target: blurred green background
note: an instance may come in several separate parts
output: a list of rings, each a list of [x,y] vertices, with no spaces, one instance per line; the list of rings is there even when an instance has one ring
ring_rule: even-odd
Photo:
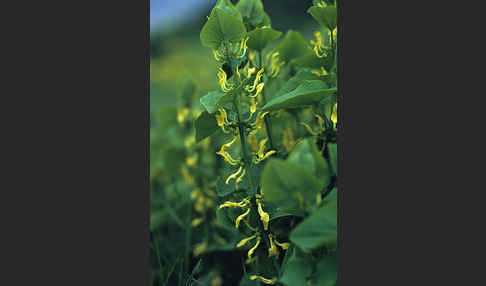
[[[163,105],[175,105],[177,101],[176,94],[176,83],[183,74],[189,74],[198,83],[197,99],[211,90],[217,89],[217,70],[216,63],[209,48],[202,46],[199,36],[200,31],[216,0],[179,0],[175,1],[161,0],[151,0],[150,5],[150,102],[151,118],[154,111]],[[306,11],[312,4],[312,0],[262,0],[265,10],[270,16],[272,20],[272,28],[284,32],[290,29],[296,30],[304,34],[305,40],[313,39],[312,33],[320,27]]]

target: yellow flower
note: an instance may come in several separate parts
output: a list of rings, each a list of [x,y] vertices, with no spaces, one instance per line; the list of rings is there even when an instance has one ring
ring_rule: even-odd
[[[336,102],[333,108],[333,111],[331,115],[331,120],[336,126],[338,118],[337,117],[337,104]]]
[[[257,153],[257,157],[254,161],[254,163],[258,163],[264,160],[273,154],[277,153],[276,152],[275,150],[268,151],[268,152],[264,154],[265,145],[268,139],[269,138],[265,138],[265,139],[261,141],[259,145],[259,149]]]
[[[269,216],[269,214],[264,211],[262,207],[261,201],[259,199],[257,202],[258,208],[258,212],[260,216],[260,218],[264,226],[264,229],[267,230],[268,230]]]
[[[215,50],[212,51],[215,58],[218,62],[222,60],[224,56],[223,54]]]
[[[191,167],[193,167],[197,162],[197,154],[191,157],[187,157],[186,160],[186,164]]]
[[[256,72],[256,68],[254,67],[252,68],[248,68],[248,73],[247,77],[250,78],[252,74]]]
[[[255,135],[253,134],[249,134],[248,137],[248,141],[252,149],[252,150],[256,152],[258,149],[258,141]]]
[[[190,184],[194,184],[194,180],[193,177],[191,177],[188,170],[186,166],[183,165],[181,168],[181,172],[184,179],[185,179],[186,183]]]
[[[233,87],[233,85],[227,83],[227,76],[225,71],[221,68],[220,67],[217,74],[219,79],[219,84],[223,92],[229,92]]]
[[[238,228],[241,221],[243,219],[249,214],[251,209],[249,207],[246,212],[237,217],[236,221],[235,222],[235,227]]]
[[[261,282],[265,284],[270,284],[272,285],[276,283],[277,279],[278,278],[268,279],[258,275],[254,275],[250,276],[251,281],[252,280],[256,280],[257,279]]]
[[[287,242],[283,243],[279,243],[275,238],[274,242],[275,240],[275,244],[276,244],[282,248],[282,249],[286,250],[290,247],[290,243]]]
[[[220,275],[218,275],[214,277],[211,281],[210,286],[219,286],[223,285],[223,280]]]
[[[235,188],[238,189],[238,185],[242,180],[244,176],[246,173],[246,169],[244,169],[240,176],[236,179],[235,184]]]
[[[268,257],[274,257],[278,258],[279,254],[279,252],[273,241],[273,236],[274,235],[270,234],[268,236],[270,243],[271,247],[268,250],[269,254]]]
[[[262,128],[264,123],[264,117],[269,113],[268,111],[263,113],[259,112],[255,121],[255,129],[251,131],[249,135],[255,135],[258,131],[258,130]]]
[[[229,176],[228,177],[225,182],[225,184],[229,184],[229,183],[231,179],[235,179],[240,173],[243,169],[243,166],[240,166],[238,170],[234,173]]]
[[[186,118],[189,114],[190,112],[189,108],[184,108],[182,109],[177,111],[177,120],[179,124],[183,124]]]
[[[303,122],[299,123],[304,126],[307,130],[308,132],[314,136],[317,136],[318,134],[318,132],[317,131],[313,131],[311,127],[307,124]]]
[[[191,225],[192,227],[196,227],[204,221],[204,219],[202,218],[196,218],[192,220]]]
[[[227,201],[220,205],[218,208],[219,209],[226,207],[238,207],[242,208],[248,206],[250,203],[251,202],[247,199],[243,199],[242,201],[238,203],[229,201]]]
[[[321,70],[320,72],[318,71],[312,71],[312,74],[316,74],[315,75],[324,77],[325,76],[328,74],[324,67],[321,66]]]
[[[247,48],[247,42],[249,39],[249,37],[247,37],[241,41],[240,47],[238,51],[238,55],[236,55],[237,58],[241,58],[246,54]]]
[[[312,40],[310,40],[311,45],[315,46],[313,48],[313,49],[317,57],[321,58],[325,56],[325,51],[323,48],[322,36],[320,32],[318,31],[315,32],[316,41]]]
[[[270,66],[271,66],[270,77],[276,77],[278,74],[281,68],[285,63],[285,61],[280,61],[279,58],[279,54],[280,53],[276,52],[272,54],[271,53]],[[268,63],[270,54],[268,54],[266,60]]]
[[[283,143],[287,151],[289,151],[295,146],[295,142],[291,128],[287,128],[283,133]]]
[[[259,237],[258,235],[257,241],[253,247],[248,251],[248,260],[251,260],[251,256],[252,256],[255,250],[256,250],[260,243],[261,239],[260,235]]]
[[[264,68],[261,68],[258,72],[256,76],[252,86],[246,86],[246,90],[249,92],[253,92],[255,89],[261,78],[263,71],[264,73]]]
[[[229,142],[225,144],[224,143],[219,151],[215,153],[218,154],[222,156],[225,160],[227,162],[232,165],[237,165],[238,163],[238,161],[234,160],[231,156],[226,150],[227,148],[231,147],[234,142],[236,141],[237,137],[238,136],[234,136],[234,138]]]
[[[204,241],[204,242],[196,244],[193,251],[194,256],[196,257],[203,253],[207,248],[208,244],[207,241]]]
[[[195,136],[189,136],[185,139],[184,143],[184,147],[185,145],[186,149],[190,149],[190,148],[195,142]]]
[[[243,239],[239,242],[238,243],[236,246],[238,248],[243,246],[247,243],[255,238],[256,238],[256,234],[255,234],[251,236]]]

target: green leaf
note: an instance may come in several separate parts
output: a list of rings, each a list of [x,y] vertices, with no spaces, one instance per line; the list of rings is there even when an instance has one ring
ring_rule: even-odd
[[[306,279],[311,273],[312,265],[307,261],[301,258],[296,258],[294,257],[287,263],[284,271],[279,281],[286,286],[308,286]]]
[[[263,6],[261,0],[241,0],[237,3],[236,8],[238,9],[242,16],[244,20],[254,26],[255,26],[259,25],[263,23],[265,19],[265,14]]]
[[[241,20],[242,20],[242,16],[239,10],[232,4],[230,0],[218,0],[218,1],[215,6],[215,8],[219,8],[222,9],[229,14],[238,18]]]
[[[328,73],[329,74],[334,64],[333,58],[329,55],[321,58],[317,57],[317,56],[314,51],[309,51],[305,54],[292,60],[291,63],[297,67],[302,67],[306,68],[315,69],[319,71],[320,72],[321,67],[324,67],[325,69]]]
[[[335,286],[337,281],[337,257],[334,255],[328,255],[323,258],[316,266],[317,277],[312,285],[319,286]]]
[[[210,16],[208,20],[203,27],[200,34],[200,38],[203,45],[210,48],[215,50],[218,49],[223,41],[234,42],[238,42],[242,40],[246,34],[246,29],[241,19],[236,16],[230,14],[224,10],[216,7],[212,11]]]
[[[309,70],[305,69],[297,72],[297,74],[284,83],[280,89],[270,98],[268,99],[270,100],[288,93],[294,90],[306,80],[316,80],[320,78],[314,74],[312,74]]]
[[[219,127],[218,128],[217,122],[214,115],[209,114],[208,112],[204,111],[199,116],[195,121],[196,137],[196,142],[198,142],[207,137],[212,135],[213,133],[217,131]]]
[[[212,91],[200,98],[200,101],[207,111],[207,112],[211,114],[217,111],[219,107],[218,102],[225,94],[219,91]]]
[[[264,111],[268,111],[282,109],[287,109],[298,108],[312,105],[319,102],[329,96],[337,92],[337,88],[329,88],[323,81],[319,80],[306,80],[298,87],[294,90],[288,93],[278,97],[276,97],[269,101],[263,108]]]
[[[281,209],[281,211],[292,210],[298,210],[304,208],[306,204],[315,200],[316,193],[320,191],[320,183],[307,169],[297,164],[273,158],[268,161],[264,168],[261,179],[261,183],[265,199],[269,202],[277,204]]]
[[[304,250],[310,250],[322,246],[335,247],[337,243],[337,204],[330,204],[317,210],[317,211],[307,218],[291,231],[290,236],[291,241]]]
[[[255,29],[248,33],[249,39],[247,43],[247,46],[260,52],[268,45],[268,43],[279,38],[280,37],[282,33],[279,31],[275,30],[270,27],[261,27]]]
[[[326,27],[332,31],[337,25],[337,11],[336,6],[332,6],[322,7],[313,6],[309,8],[307,12],[311,14],[316,21],[318,21],[321,25]]]
[[[326,146],[328,146],[329,155],[330,159],[330,162],[334,172],[337,174],[338,174],[338,159],[337,148],[337,144],[333,143],[330,143]]]
[[[286,161],[301,165],[305,168],[319,180],[320,184],[320,188],[322,188],[330,183],[330,179],[331,175],[328,165],[326,161],[317,148],[316,144],[314,139],[308,138],[298,143],[294,148],[288,157]]]
[[[284,61],[288,63],[291,60],[306,54],[310,49],[303,37],[300,33],[292,30],[289,30],[286,34],[284,38],[279,44],[276,49],[277,52],[279,52],[279,59]]]

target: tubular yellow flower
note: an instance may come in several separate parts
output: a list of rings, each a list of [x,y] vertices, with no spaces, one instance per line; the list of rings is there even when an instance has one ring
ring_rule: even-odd
[[[318,134],[318,132],[312,130],[312,128],[307,124],[303,122],[299,123],[304,126],[307,130],[308,132],[314,136],[317,136]]]
[[[219,52],[215,50],[212,51],[214,56],[217,62],[218,60],[218,62],[221,61],[223,59],[224,55]]]
[[[255,237],[256,239],[256,234],[255,234],[251,236],[243,239],[239,242],[238,243],[236,246],[238,248],[243,246],[248,242],[254,239]]]
[[[192,227],[196,227],[204,221],[204,219],[202,218],[196,218],[192,220],[191,225]]]
[[[191,167],[195,165],[197,162],[197,155],[195,155],[191,157],[187,157],[186,160],[186,164]]]
[[[230,154],[225,150],[230,147],[231,147],[234,142],[236,141],[237,137],[238,136],[234,136],[234,138],[229,142],[225,144],[223,144],[220,150],[221,151],[216,152],[216,154],[221,155],[225,160],[227,162],[232,165],[237,165],[238,163],[237,161],[232,158]]]
[[[223,285],[223,280],[220,275],[215,276],[212,280],[211,279],[210,286],[219,286]]]
[[[258,208],[258,212],[260,216],[260,218],[264,226],[264,229],[267,230],[268,230],[269,216],[269,214],[264,211],[262,207],[261,201],[259,199],[257,202]]]
[[[269,113],[268,111],[263,113],[258,113],[255,123],[255,129],[250,132],[250,135],[255,135],[258,131],[258,130],[262,128],[264,123],[264,117]]]
[[[253,247],[248,251],[248,259],[251,260],[251,256],[252,256],[255,250],[256,250],[260,243],[261,239],[260,235],[259,237],[258,235],[257,241]]]
[[[251,208],[248,208],[246,212],[237,217],[236,221],[235,222],[235,227],[238,228],[241,221],[243,219],[250,213]]]
[[[255,112],[256,112],[257,104],[259,102],[255,101],[252,97],[252,105],[250,107],[250,117],[249,117],[250,119]]]
[[[336,126],[337,122],[337,104],[336,102],[333,108],[333,111],[331,115],[331,120]]]
[[[256,280],[257,279],[261,282],[265,284],[270,284],[272,285],[276,283],[277,279],[277,278],[268,279],[258,275],[254,275],[250,276],[251,281],[252,280]]]
[[[252,67],[254,68],[248,68],[248,76],[246,77],[250,78],[252,74],[256,72],[256,68]]]
[[[252,62],[256,61],[255,60],[255,52],[254,51],[250,51],[249,54],[249,60]]]
[[[225,207],[239,207],[239,204],[235,202],[227,201],[225,202],[218,207],[218,209],[221,209]]]
[[[182,109],[177,111],[177,120],[179,124],[183,124],[185,120],[189,114],[190,112],[189,108],[184,108]]]
[[[227,92],[231,90],[233,86],[227,83],[227,76],[225,72],[222,68],[219,68],[217,75],[218,75],[219,80],[219,84],[223,92]]]
[[[254,163],[257,163],[264,160],[276,152],[275,150],[268,151],[268,152],[264,154],[265,145],[268,139],[269,138],[265,138],[265,139],[261,141],[259,145],[259,149],[257,153],[257,157],[254,161]]]
[[[186,166],[182,166],[181,168],[181,172],[184,179],[185,179],[186,183],[190,184],[194,184],[194,180],[193,177],[191,177],[188,170]]]
[[[295,142],[291,128],[287,128],[283,133],[283,143],[286,149],[286,151],[290,151],[295,145]]]
[[[256,152],[258,149],[258,141],[255,135],[253,134],[249,134],[248,137],[248,141],[252,149],[252,150]]]
[[[270,66],[271,66],[270,77],[276,77],[278,74],[281,68],[285,63],[285,61],[280,61],[279,58],[279,54],[280,53],[276,52],[272,54],[271,53]],[[266,60],[268,63],[270,54],[268,54]]]
[[[323,8],[327,7],[327,4],[323,1],[321,1],[317,3],[317,6]]]
[[[313,48],[313,49],[317,57],[321,58],[325,56],[325,50],[323,50],[323,46],[322,37],[321,33],[318,31],[317,30],[314,34],[316,38],[316,41],[312,40],[310,40],[311,45],[315,46]]]
[[[317,76],[321,76],[323,77],[327,75],[328,74],[324,67],[321,66],[321,70],[320,72],[318,71],[312,71],[312,75],[313,74]]]
[[[225,184],[229,184],[229,183],[231,180],[236,178],[240,173],[243,169],[243,166],[240,166],[238,170],[234,173],[229,176],[228,177],[225,182]]]
[[[262,89],[263,91],[264,83],[259,83],[256,88],[256,91],[254,95],[248,95],[253,98],[254,98],[258,96],[260,94],[261,94]]]
[[[249,205],[250,203],[251,202],[247,199],[244,199],[238,203],[229,201],[227,201],[220,205],[218,208],[219,209],[226,207],[238,207],[243,208]]]
[[[253,92],[255,89],[261,78],[263,71],[264,73],[264,68],[261,68],[258,72],[256,76],[252,86],[246,86],[246,90],[249,92]]]
[[[235,56],[238,58],[242,58],[246,53],[247,49],[247,42],[249,38],[250,37],[246,37],[245,39],[241,41],[240,47],[238,51],[239,54]]]
[[[271,246],[270,247],[268,250],[269,254],[268,253],[268,257],[274,257],[278,258],[279,254],[279,252],[273,241],[274,239],[272,234],[269,234],[268,236],[270,243]]]
[[[275,244],[276,244],[282,248],[283,250],[287,250],[290,246],[290,243],[286,242],[284,243],[279,243],[275,238],[274,240]]]
[[[240,176],[236,179],[235,184],[235,188],[238,189],[238,185],[242,180],[244,176],[246,173],[246,169],[243,169],[243,171]]]
[[[193,251],[194,256],[196,257],[203,253],[207,248],[208,243],[206,242],[208,241],[204,241],[204,242],[196,244]]]

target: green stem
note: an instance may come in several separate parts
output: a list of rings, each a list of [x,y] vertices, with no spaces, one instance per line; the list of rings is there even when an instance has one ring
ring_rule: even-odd
[[[275,150],[275,147],[273,143],[272,135],[271,122],[269,116],[267,116],[264,118],[265,128],[266,126],[267,135],[269,140],[270,148],[271,150]],[[262,93],[263,104],[264,106],[267,102],[265,94],[265,88],[263,88],[261,93]],[[259,52],[260,66],[261,69],[263,66],[263,53],[261,52]],[[268,84],[268,80],[267,82],[263,81]]]

